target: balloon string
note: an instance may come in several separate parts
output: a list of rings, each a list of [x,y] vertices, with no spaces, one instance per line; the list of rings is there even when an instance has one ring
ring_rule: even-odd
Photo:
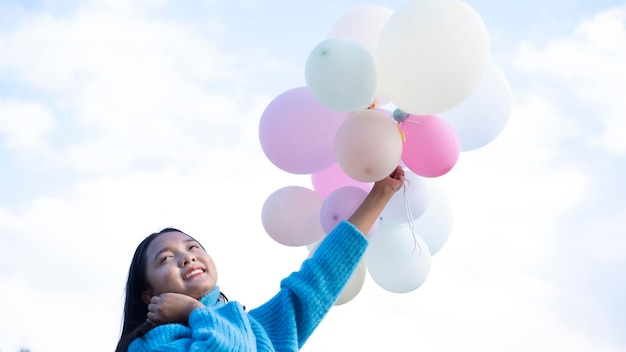
[[[405,133],[401,130],[400,126],[400,122],[398,122],[397,125],[398,130],[401,136],[403,143],[406,142],[406,137]]]
[[[405,180],[405,183],[403,183],[403,197],[405,208],[407,219],[409,226],[414,242],[413,254],[419,246],[419,251],[418,255],[422,255],[422,249],[418,242],[415,232],[415,228],[412,214],[408,197],[407,189],[406,184],[410,184],[409,180]]]
[[[398,130],[402,138],[402,141],[405,142],[406,142],[406,135],[402,130],[400,127],[401,126],[401,122],[399,122],[398,121],[397,126]],[[409,120],[408,119],[403,121],[402,122],[407,122],[417,124],[419,124],[419,121]]]

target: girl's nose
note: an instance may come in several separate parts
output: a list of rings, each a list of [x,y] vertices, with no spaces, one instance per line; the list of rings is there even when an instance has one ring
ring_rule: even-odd
[[[196,260],[195,256],[189,253],[186,253],[181,256],[181,259],[179,263],[180,266],[183,267],[195,261],[197,261]]]

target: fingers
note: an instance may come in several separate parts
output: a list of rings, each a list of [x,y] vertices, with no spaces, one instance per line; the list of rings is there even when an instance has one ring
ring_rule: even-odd
[[[153,296],[151,299],[149,304],[148,305],[148,310],[151,311],[156,311],[156,310],[158,306],[161,302],[161,298],[157,296]]]
[[[404,184],[405,178],[405,173],[403,168],[399,165],[398,165],[390,175],[389,178],[393,179],[392,184],[394,191],[398,191],[402,186]]]
[[[158,322],[158,317],[157,313],[162,300],[159,296],[152,296],[147,308],[148,308],[147,318],[146,321],[154,325]]]
[[[396,178],[398,177],[396,176],[404,175],[404,171],[402,167],[399,164],[392,172],[390,175],[391,177]]]
[[[157,317],[156,313],[152,312],[148,312],[146,321],[149,323],[154,324],[152,325],[156,324],[157,318]]]
[[[401,181],[404,179],[405,173],[402,167],[398,165],[393,171],[390,175],[391,178],[396,179]]]

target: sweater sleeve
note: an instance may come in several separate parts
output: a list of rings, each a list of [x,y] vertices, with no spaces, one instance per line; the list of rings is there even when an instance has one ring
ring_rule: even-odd
[[[368,241],[359,230],[347,221],[343,221],[332,231],[325,238],[311,257],[304,261],[299,271],[293,273],[281,281],[281,291],[265,304],[251,311],[250,316],[262,326],[275,347],[277,351],[284,350],[299,350],[314,330],[332,307],[356,268],[366,250]]]

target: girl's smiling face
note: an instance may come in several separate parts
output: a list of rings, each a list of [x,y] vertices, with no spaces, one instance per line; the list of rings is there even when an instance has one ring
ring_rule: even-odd
[[[167,292],[180,293],[199,299],[213,290],[217,282],[217,272],[213,260],[198,242],[186,234],[176,231],[162,233],[151,242],[146,251],[146,276],[151,288],[143,292],[142,297],[149,300],[151,296]]]

